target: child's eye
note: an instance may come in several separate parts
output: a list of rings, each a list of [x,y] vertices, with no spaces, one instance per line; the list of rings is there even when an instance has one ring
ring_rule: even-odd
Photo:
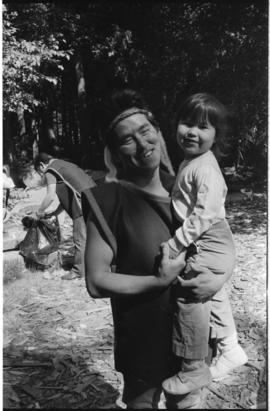
[[[204,123],[200,124],[199,123],[199,128],[202,129],[208,129],[208,124]]]
[[[181,126],[181,125],[189,127],[190,125],[191,124],[187,121],[180,121],[179,126]]]

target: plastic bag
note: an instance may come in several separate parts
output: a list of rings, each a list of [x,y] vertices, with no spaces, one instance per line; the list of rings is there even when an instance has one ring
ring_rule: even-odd
[[[20,254],[24,257],[26,265],[30,268],[32,266],[38,269],[46,269],[53,266],[59,267],[61,263],[61,255],[59,251],[59,246],[61,238],[59,225],[57,217],[49,215],[51,216],[40,219],[38,219],[31,217],[25,217],[21,220],[24,226],[28,230],[24,239],[19,245]]]

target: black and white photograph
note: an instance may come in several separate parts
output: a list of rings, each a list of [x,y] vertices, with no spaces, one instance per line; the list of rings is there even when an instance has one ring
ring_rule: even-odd
[[[155,0],[2,1],[2,130],[3,332],[2,409],[76,410],[81,409],[268,409],[267,279],[268,97],[269,4],[267,0]]]

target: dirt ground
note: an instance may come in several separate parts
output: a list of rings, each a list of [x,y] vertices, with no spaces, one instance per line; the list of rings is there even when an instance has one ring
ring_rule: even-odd
[[[109,300],[105,299],[94,300],[87,293],[84,280],[61,281],[62,270],[29,272],[20,262],[15,266],[4,269],[3,304],[3,322],[4,328],[3,345],[4,353],[3,360],[4,408],[75,408],[91,409],[114,408],[121,391],[121,375],[113,370],[113,327]],[[204,389],[205,409],[251,409],[266,408],[267,365],[266,357],[266,199],[264,194],[260,193],[249,199],[228,203],[227,208],[229,221],[234,234],[237,250],[237,265],[232,281],[228,285],[240,342],[249,357],[249,362],[232,373],[222,381],[213,383]],[[71,245],[71,232],[70,221],[66,218],[63,228],[65,241],[66,259]],[[6,279],[4,275],[10,275],[10,270],[17,270],[17,274]]]

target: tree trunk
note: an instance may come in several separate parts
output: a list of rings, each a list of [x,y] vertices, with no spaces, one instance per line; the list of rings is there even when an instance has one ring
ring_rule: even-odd
[[[36,121],[36,120],[33,116],[31,123],[32,142],[32,156],[34,160],[39,153],[39,147],[38,149],[39,141],[39,133]]]
[[[22,103],[19,103],[17,109],[17,116],[19,127],[19,136],[21,136],[25,134],[26,132],[25,122],[24,115],[24,111]]]
[[[76,57],[75,66],[76,76],[77,82],[78,104],[78,115],[80,134],[80,140],[82,153],[87,153],[89,144],[88,143],[88,114],[86,98],[86,91],[84,71],[81,53],[78,53]]]
[[[53,108],[50,103],[47,108],[45,119],[46,119],[47,137],[50,142],[56,142],[56,137],[54,131],[54,125],[53,112]]]
[[[3,160],[2,158],[3,164],[12,164],[14,160],[14,148],[11,123],[12,125],[12,118],[15,114],[8,112],[3,115]]]
[[[39,153],[38,143],[36,139],[35,139],[32,144],[33,159],[35,159]]]

